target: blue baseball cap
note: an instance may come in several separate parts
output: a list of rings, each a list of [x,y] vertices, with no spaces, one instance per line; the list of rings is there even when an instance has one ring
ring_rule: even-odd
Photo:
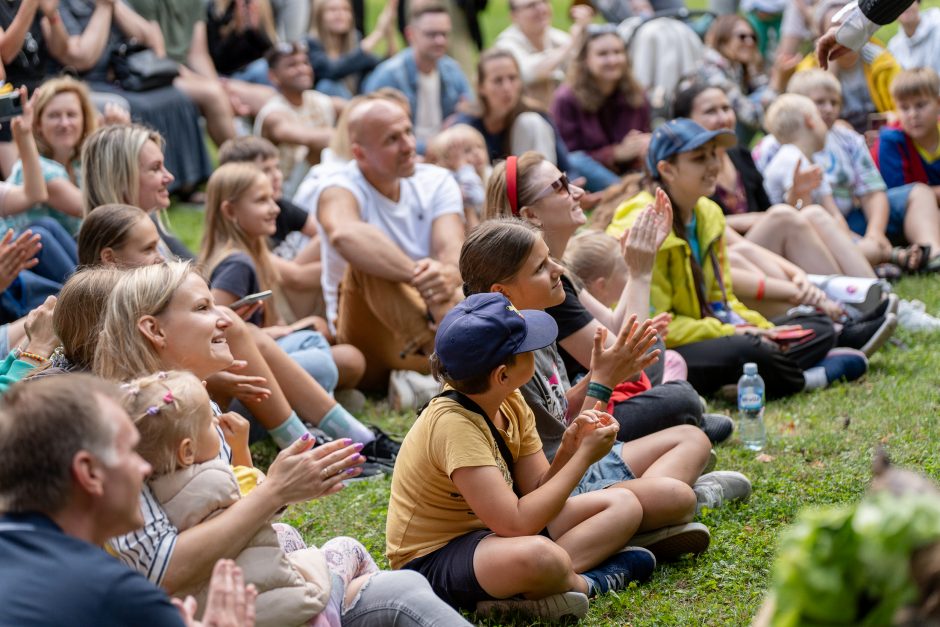
[[[718,145],[722,147],[729,147],[737,144],[737,139],[732,131],[725,129],[710,131],[688,118],[677,118],[663,124],[654,131],[649,144],[646,163],[654,181],[660,177],[657,168],[657,163],[680,153],[692,151],[713,140],[718,140]]]
[[[552,344],[557,336],[557,325],[551,316],[540,310],[517,310],[504,295],[494,292],[471,295],[445,315],[439,326],[435,340],[435,351],[449,378],[456,380],[461,380],[487,373],[506,361],[509,356],[541,349]]]

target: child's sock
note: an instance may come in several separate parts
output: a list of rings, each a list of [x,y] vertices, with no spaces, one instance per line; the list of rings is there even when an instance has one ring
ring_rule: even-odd
[[[349,438],[356,442],[366,444],[375,440],[375,434],[366,426],[360,422],[340,405],[337,404],[326,413],[317,426],[332,438]]]
[[[275,428],[268,431],[268,432],[279,448],[283,449],[287,447],[297,439],[309,431],[296,413],[297,412],[293,412],[285,421]]]
[[[805,381],[804,390],[812,390],[825,388],[828,384],[828,379],[826,373],[825,368],[821,366],[815,366],[803,371],[804,379]]]

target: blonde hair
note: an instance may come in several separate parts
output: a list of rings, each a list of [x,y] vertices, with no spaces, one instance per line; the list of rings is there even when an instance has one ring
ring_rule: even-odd
[[[454,170],[454,163],[453,152],[461,142],[476,143],[486,151],[485,138],[478,130],[466,124],[458,124],[448,128],[434,136],[427,142],[425,158],[426,162]]]
[[[577,278],[585,284],[589,284],[597,279],[608,278],[614,273],[617,261],[620,257],[619,242],[613,237],[602,231],[585,231],[575,236],[570,242],[566,249],[563,259],[565,264]]]
[[[189,262],[168,262],[164,264],[147,266],[125,271],[115,286],[106,306],[94,360],[95,373],[107,379],[123,381],[161,370],[162,363],[155,349],[138,327],[138,321],[145,315],[157,316],[165,311],[174,296],[188,277],[195,271]]]
[[[62,345],[65,356],[73,366],[83,370],[91,370],[95,359],[96,347],[99,343],[99,336],[109,298],[123,273],[115,267],[98,266],[79,270],[66,281],[59,294],[53,317],[53,328]]]
[[[349,31],[339,39],[339,47],[332,45],[336,40],[325,28],[324,17],[327,4],[334,0],[313,0],[309,31],[310,36],[320,41],[327,53],[336,54],[341,54],[353,51],[358,47],[359,39],[355,29],[355,25],[353,19]],[[350,9],[351,19],[354,13],[351,3],[347,0],[343,0]]]
[[[822,89],[827,90],[838,95],[841,100],[842,94],[842,87],[840,81],[833,73],[817,68],[796,72],[788,83],[786,90],[788,93],[792,93],[808,97],[812,91]]]
[[[279,275],[270,258],[266,237],[246,234],[235,219],[226,216],[222,209],[224,202],[234,202],[250,191],[256,183],[268,180],[263,171],[254,162],[232,162],[219,167],[211,176],[206,189],[205,224],[199,259],[209,277],[217,265],[234,252],[241,251],[248,253],[256,268],[261,289],[278,289]],[[276,315],[269,306],[265,311],[265,317]]]
[[[132,380],[123,386],[124,393],[123,406],[135,424],[140,434],[137,451],[153,468],[154,475],[163,475],[173,472],[179,468],[177,452],[182,441],[187,438],[196,441],[206,419],[211,420],[212,414],[209,396],[200,380],[191,373],[183,371],[170,371],[153,374]]]
[[[70,177],[73,175],[72,162],[80,156],[80,152],[85,141],[97,128],[97,112],[91,101],[88,87],[83,83],[69,76],[62,76],[45,81],[36,91],[34,105],[33,132],[39,152],[43,157],[52,158],[52,148],[40,133],[42,114],[53,98],[64,93],[72,93],[76,95],[79,101],[83,118],[81,135],[78,143],[72,150],[65,165]]]
[[[922,67],[902,71],[895,76],[890,88],[890,94],[895,101],[925,96],[931,98],[940,97],[940,77],[933,68]]]
[[[139,163],[139,153],[147,141],[152,141],[162,150],[165,142],[158,132],[138,124],[105,126],[91,134],[84,143],[81,151],[82,182],[81,186],[83,210],[86,216],[95,208],[107,204],[127,204],[136,205],[138,200],[140,170]],[[154,208],[140,207],[149,212]]]
[[[781,144],[792,143],[806,127],[806,116],[818,117],[819,113],[814,103],[807,97],[803,95],[787,93],[779,96],[769,107],[765,116],[765,127],[767,131],[774,135]]]

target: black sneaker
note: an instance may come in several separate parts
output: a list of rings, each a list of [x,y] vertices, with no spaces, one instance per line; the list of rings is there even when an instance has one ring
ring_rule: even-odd
[[[390,437],[383,431],[379,428],[375,426],[370,426],[370,428],[376,436],[374,440],[366,444],[361,452],[368,462],[384,465],[393,469],[401,444]]]
[[[728,439],[732,434],[734,427],[734,423],[731,418],[722,414],[705,413],[702,417],[701,428],[709,438],[712,444],[718,444]]]

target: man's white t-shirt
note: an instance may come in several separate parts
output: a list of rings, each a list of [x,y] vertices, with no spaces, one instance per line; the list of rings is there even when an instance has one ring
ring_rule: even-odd
[[[377,191],[364,177],[354,161],[322,182],[304,203],[308,209],[315,206],[319,212],[319,197],[324,190],[334,187],[346,189],[355,197],[362,221],[378,228],[409,257],[415,261],[431,256],[432,225],[437,218],[451,214],[463,215],[463,202],[458,184],[450,171],[433,165],[418,163],[414,176],[400,180],[399,202],[394,202]],[[333,326],[338,312],[338,288],[348,263],[330,244],[328,237],[320,225],[318,216],[318,230],[320,235],[322,264],[322,287],[328,320]]]
[[[786,203],[787,195],[793,185],[793,178],[797,163],[801,164],[799,169],[804,170],[814,167],[814,163],[809,159],[794,144],[786,144],[781,146],[762,173],[764,178],[764,186],[771,204]],[[812,203],[819,204],[827,196],[832,196],[831,186],[823,175],[822,182],[812,194]],[[804,205],[810,204],[809,199],[804,199]]]
[[[435,69],[427,74],[418,71],[418,86],[416,98],[415,127],[414,132],[418,142],[426,142],[441,130],[443,119],[441,100],[441,81],[439,72]]]

